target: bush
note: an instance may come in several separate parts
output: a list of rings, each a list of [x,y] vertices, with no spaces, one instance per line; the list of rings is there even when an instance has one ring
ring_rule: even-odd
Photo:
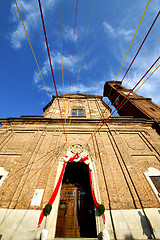
[[[46,204],[44,210],[44,214],[45,216],[49,215],[52,209],[52,205],[50,204]]]
[[[101,215],[104,213],[105,209],[104,205],[102,204],[101,203],[98,207],[98,210]]]

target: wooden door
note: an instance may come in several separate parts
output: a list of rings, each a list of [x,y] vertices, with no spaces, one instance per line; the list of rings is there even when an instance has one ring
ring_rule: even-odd
[[[77,206],[78,201],[77,196],[78,198],[78,189],[72,184],[63,184],[62,187],[61,191],[60,202],[58,211],[58,215],[56,231],[56,237],[80,237],[80,228],[78,222],[78,204]]]
[[[90,189],[86,189],[86,187],[82,185],[78,184],[78,187],[73,184],[69,183],[70,184],[63,184],[62,187],[61,191],[60,202],[58,212],[57,224],[56,229],[56,236],[54,237],[89,237],[87,238],[97,237],[96,230],[95,216],[92,197],[90,191]]]
[[[67,165],[63,179],[60,197],[60,202],[58,212],[56,231],[56,237],[77,237],[92,238],[97,237],[96,228],[94,205],[91,193],[89,177],[88,170],[88,166],[83,163],[77,163],[71,162],[73,163],[67,163]]]

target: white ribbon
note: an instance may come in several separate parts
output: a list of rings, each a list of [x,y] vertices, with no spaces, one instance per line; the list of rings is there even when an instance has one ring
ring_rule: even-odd
[[[87,165],[89,165],[90,169],[93,170],[93,166],[90,158],[89,158],[83,162]],[[71,158],[75,156],[73,154],[69,154],[69,156],[62,157],[62,159],[66,162],[68,162],[70,159]],[[80,155],[79,158],[75,158],[74,161],[75,162],[79,162],[81,158],[83,158],[85,157]]]

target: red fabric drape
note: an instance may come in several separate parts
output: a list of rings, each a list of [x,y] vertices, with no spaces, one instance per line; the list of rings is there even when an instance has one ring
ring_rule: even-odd
[[[88,164],[89,171],[89,175],[90,183],[91,191],[93,199],[94,202],[96,207],[98,207],[100,205],[97,201],[95,195],[94,190],[92,185],[91,172],[89,165]],[[104,225],[105,223],[105,213],[103,213]]]
[[[79,154],[77,152],[75,155],[68,160],[68,163],[70,161],[71,162],[75,160],[76,158],[80,158]],[[87,156],[83,158],[81,157],[82,158],[78,161],[83,162],[89,159],[88,154]],[[67,158],[68,158],[68,156],[64,156]]]
[[[91,171],[88,165],[89,171],[89,175],[90,183],[91,191],[93,199],[94,202],[96,207],[98,207],[100,205],[97,201],[95,195],[92,185],[91,175]]]
[[[67,162],[64,162],[62,170],[57,183],[52,195],[48,203],[52,205],[55,200],[56,197],[58,193],[58,191],[62,181],[65,169],[66,163]],[[91,171],[89,166],[88,164],[89,171],[89,175],[91,191],[94,203],[95,203],[95,204],[97,208],[100,204],[97,201],[95,195],[92,185],[91,175]],[[38,227],[40,227],[40,225],[44,217],[44,207],[39,218]],[[75,159],[80,157],[77,152],[73,157],[68,160],[71,162],[75,160]],[[83,162],[89,159],[88,155],[85,157],[80,159],[80,162]],[[103,212],[104,224],[105,222],[105,215]]]
[[[59,178],[57,184],[53,193],[48,203],[49,204],[51,204],[52,205],[57,195],[60,185],[62,181],[65,169],[66,163],[67,162],[64,162],[62,170]]]
[[[106,220],[105,217],[105,213],[103,213],[104,225]]]
[[[76,152],[75,156],[69,159],[70,162],[74,161],[76,157],[79,158],[78,152],[77,154]]]
[[[85,157],[80,159],[81,162],[83,162],[89,159],[88,155]]]
[[[66,163],[67,162],[64,162],[62,170],[59,178],[55,188],[51,197],[48,203],[49,204],[51,204],[52,205],[57,195],[60,185],[62,181],[65,169]],[[38,227],[39,227],[44,217],[44,207],[39,218]]]

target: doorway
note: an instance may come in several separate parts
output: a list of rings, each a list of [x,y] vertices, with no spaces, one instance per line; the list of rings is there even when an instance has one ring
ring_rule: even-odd
[[[56,233],[55,237],[79,237],[92,238],[97,237],[95,217],[94,205],[90,189],[89,174],[88,166],[86,164],[79,162],[69,162],[66,167],[65,172],[62,183],[58,213],[56,229]]]

